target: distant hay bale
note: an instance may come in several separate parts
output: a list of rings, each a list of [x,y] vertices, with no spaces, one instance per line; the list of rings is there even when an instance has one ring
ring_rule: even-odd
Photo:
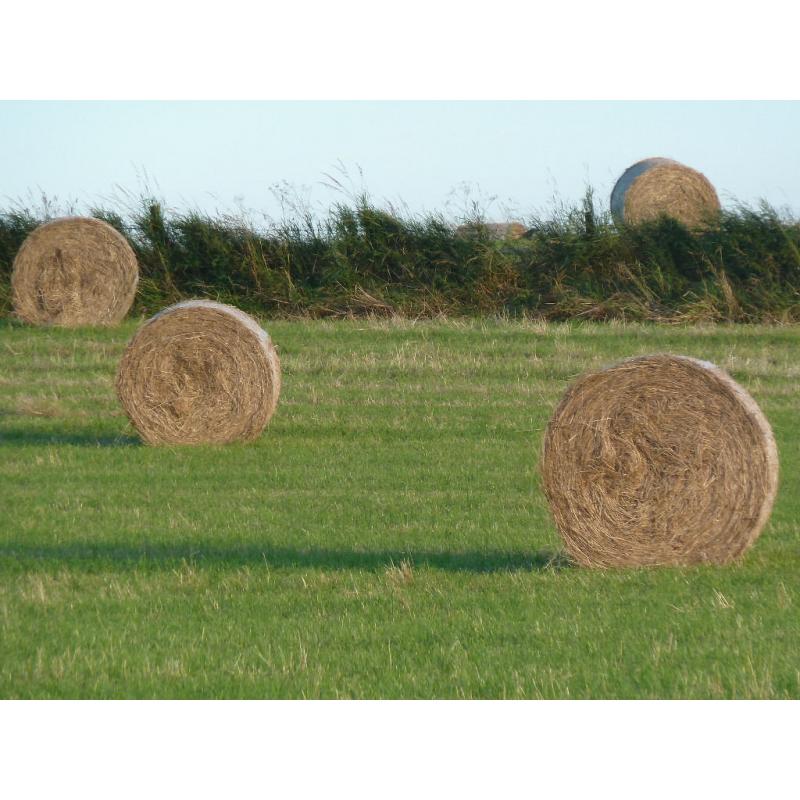
[[[126,413],[144,441],[150,444],[192,444],[248,441],[257,438],[271,418],[277,406],[281,384],[280,361],[270,338],[254,319],[234,307],[210,301],[196,300],[176,304],[155,315],[137,332],[124,353],[117,375],[117,393]]]
[[[700,228],[720,211],[720,203],[714,187],[703,174],[673,160],[664,158],[648,158],[629,167],[617,181],[611,195],[611,212],[618,225],[626,224],[633,225],[665,215],[677,220],[690,228]]]
[[[73,327],[87,325],[111,325],[120,322],[128,312],[134,300],[138,281],[138,267],[135,254],[124,237],[107,223],[93,218],[69,217],[52,221],[38,227],[25,239],[14,261],[11,281],[13,304],[17,316],[29,323]]]
[[[517,222],[512,223],[469,223],[463,224],[457,227],[455,232],[457,237],[464,238],[477,238],[482,234],[491,239],[499,240],[504,239],[520,239],[526,232],[525,226]]]
[[[542,462],[543,485],[554,519],[570,554],[580,565],[605,567],[729,562],[744,552],[757,538],[769,516],[777,489],[778,456],[771,428],[753,398],[726,373],[709,363],[682,356],[651,355],[630,359],[608,369],[584,375],[569,388],[552,416],[545,435]]]

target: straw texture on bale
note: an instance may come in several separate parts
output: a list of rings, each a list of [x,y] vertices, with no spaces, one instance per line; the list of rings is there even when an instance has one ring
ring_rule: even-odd
[[[150,319],[136,334],[127,347],[118,369],[117,392],[126,413],[144,441],[150,444],[213,444],[252,440],[258,437],[272,416],[277,406],[281,384],[280,361],[270,338],[254,319],[236,308],[211,301],[198,300],[179,303],[164,310]]]
[[[36,228],[24,241],[14,260],[11,283],[13,303],[17,316],[30,323],[72,327],[86,325],[111,325],[120,322],[128,312],[134,300],[138,281],[138,267],[135,255],[125,238],[106,222],[92,218],[70,217],[52,221]]]
[[[670,159],[660,158],[648,158],[629,167],[617,181],[611,194],[611,212],[617,224],[636,224],[655,219],[663,215],[676,219],[690,228],[701,228],[720,210],[720,203],[714,187],[702,173]]]
[[[777,489],[778,456],[771,428],[753,398],[728,375],[710,363],[686,357],[660,354],[629,359],[609,369],[584,375],[569,388],[551,418],[545,435],[542,462],[543,485],[554,519],[571,556],[582,565],[604,567],[728,562],[740,555],[754,542],[768,519]]]

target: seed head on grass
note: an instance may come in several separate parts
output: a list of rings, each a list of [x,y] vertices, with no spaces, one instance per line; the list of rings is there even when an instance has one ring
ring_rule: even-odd
[[[390,583],[395,586],[403,586],[412,583],[414,579],[413,566],[411,562],[406,559],[402,559],[399,564],[395,565],[393,560],[385,570],[385,574]]]

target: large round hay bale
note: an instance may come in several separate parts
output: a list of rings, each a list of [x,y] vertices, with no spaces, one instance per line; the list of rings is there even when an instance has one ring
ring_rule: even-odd
[[[16,315],[30,323],[73,327],[85,325],[111,325],[123,320],[133,303],[138,281],[138,267],[135,255],[125,238],[109,224],[94,218],[70,217],[55,220],[37,227],[24,241],[14,260],[12,275],[12,298]]]
[[[555,521],[570,554],[580,564],[601,567],[729,562],[752,545],[768,519],[777,489],[778,455],[770,426],[752,397],[725,373],[710,363],[686,357],[660,354],[629,359],[611,368],[582,376],[567,391],[553,415],[545,435],[542,462],[543,486]]]
[[[648,158],[629,167],[617,181],[611,193],[611,212],[618,225],[626,224],[633,225],[665,216],[678,220],[689,228],[703,227],[720,209],[720,203],[714,187],[703,174],[673,160],[664,158]]]
[[[122,358],[117,375],[117,393],[126,413],[144,441],[150,444],[198,444],[253,440],[259,436],[276,409],[281,385],[280,361],[270,338],[254,319],[234,307],[210,301],[196,300],[176,304],[155,315],[133,337]]]

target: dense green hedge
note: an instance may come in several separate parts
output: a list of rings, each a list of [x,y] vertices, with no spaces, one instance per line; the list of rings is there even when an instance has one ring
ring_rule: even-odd
[[[606,214],[597,214],[589,192],[581,206],[532,223],[526,239],[496,242],[485,232],[462,239],[442,217],[398,218],[363,199],[351,206],[337,205],[322,222],[308,216],[261,231],[230,217],[167,213],[158,202],[143,202],[139,211],[124,216],[104,209],[93,213],[125,233],[137,253],[142,273],[135,311],[147,314],[185,297],[212,297],[266,315],[334,316],[399,313],[407,315],[527,313],[553,319],[586,318],[800,321],[800,226],[766,205],[723,213],[715,225],[697,234],[668,219],[634,228],[617,230]],[[0,313],[10,312],[9,276],[14,255],[26,235],[44,219],[27,210],[0,211]]]

